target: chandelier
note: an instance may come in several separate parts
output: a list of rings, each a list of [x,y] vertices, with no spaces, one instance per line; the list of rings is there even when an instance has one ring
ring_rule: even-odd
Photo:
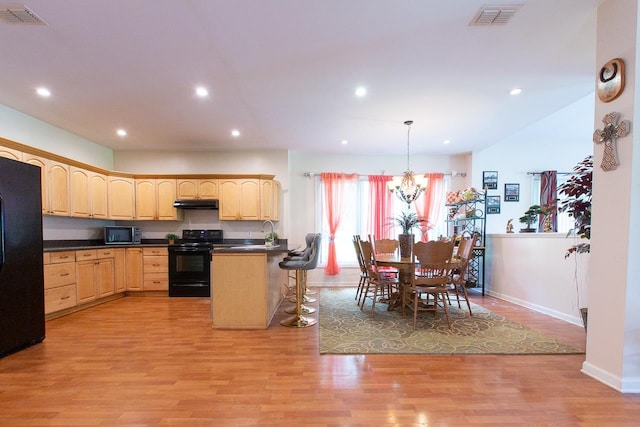
[[[407,170],[400,176],[395,176],[387,184],[390,191],[398,196],[398,198],[408,204],[411,204],[423,193],[428,182],[424,176],[416,176],[410,168],[409,142],[411,125],[413,124],[412,119],[404,122],[407,127]]]

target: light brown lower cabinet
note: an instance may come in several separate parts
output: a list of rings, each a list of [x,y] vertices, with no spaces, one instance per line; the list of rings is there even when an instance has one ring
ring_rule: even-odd
[[[76,306],[76,274],[75,251],[65,251],[63,252],[45,253],[43,257],[44,265],[45,314],[51,313]]]
[[[142,248],[137,247],[135,248],[126,248],[125,265],[126,263],[126,289],[129,291],[142,291],[143,283],[143,261]]]
[[[143,248],[143,290],[148,291],[168,291],[168,252],[166,247],[154,247],[152,248]]]
[[[76,268],[77,303],[82,304],[96,299],[105,297],[114,294],[114,249],[99,249],[97,250],[90,250],[76,251],[76,257],[77,261]]]
[[[134,247],[130,248],[107,248],[43,253],[44,272],[45,314],[50,314],[75,307],[82,309],[82,305],[127,291],[168,291],[168,256],[166,247],[155,247],[149,248]]]

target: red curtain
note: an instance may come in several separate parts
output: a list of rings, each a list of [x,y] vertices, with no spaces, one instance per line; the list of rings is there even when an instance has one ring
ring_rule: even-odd
[[[550,220],[551,230],[549,231],[557,232],[557,215],[556,211],[557,191],[557,171],[545,171],[541,173],[540,192],[540,207],[551,208]],[[544,231],[544,215],[539,215],[538,229],[539,233]]]
[[[422,225],[421,230],[422,232],[421,241],[435,240],[438,236],[429,236],[429,231],[438,220],[442,200],[444,173],[430,173],[424,175],[428,180],[427,186],[423,195],[414,202],[415,209],[418,216],[427,219],[427,223]]]
[[[392,176],[382,175],[369,175],[368,179],[370,188],[369,201],[370,205],[368,219],[367,230],[367,234],[370,234],[376,238],[393,238],[391,234],[392,230],[390,224],[393,213],[392,195],[387,186],[387,182],[392,180]]]
[[[321,173],[321,179],[324,185],[324,210],[329,228],[330,234],[330,238],[328,244],[328,251],[327,264],[325,268],[325,274],[330,275],[336,275],[341,271],[337,261],[334,238],[340,224],[344,208],[344,184],[350,181],[358,180],[358,174],[330,173]]]

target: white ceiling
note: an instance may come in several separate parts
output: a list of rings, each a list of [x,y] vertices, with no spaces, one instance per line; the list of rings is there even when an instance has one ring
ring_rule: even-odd
[[[596,7],[602,0],[519,0],[487,4],[523,5],[508,24],[499,26],[469,26],[484,1],[467,0],[27,0],[26,5],[49,25],[43,26],[0,23],[0,103],[115,150],[202,150],[289,149],[339,153],[405,153],[407,136],[404,120],[412,119],[411,153],[455,154],[490,145],[594,91]],[[208,86],[211,96],[202,100],[193,95],[196,85]],[[34,88],[47,85],[53,95],[47,99],[38,98]],[[357,85],[367,86],[368,96],[359,99],[353,95]],[[127,129],[128,137],[120,138],[114,133],[119,126]],[[509,89],[522,86],[523,94],[511,97]],[[240,139],[229,136],[232,128],[242,131]],[[17,5],[0,1],[0,6]]]

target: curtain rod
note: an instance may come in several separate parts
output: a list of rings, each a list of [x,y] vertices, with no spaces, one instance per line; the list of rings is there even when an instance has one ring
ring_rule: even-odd
[[[443,175],[455,177],[456,176],[466,177],[468,173],[464,172],[461,172],[453,171],[449,173],[443,173]],[[308,177],[320,176],[320,173],[309,172],[305,172],[304,171],[303,176]],[[385,175],[385,171],[382,171],[381,175]],[[368,174],[362,174],[365,175],[370,175]]]
[[[540,175],[544,173],[545,172],[527,172],[527,175]],[[574,172],[562,172],[556,171],[557,174],[562,175],[569,175],[573,173]]]

